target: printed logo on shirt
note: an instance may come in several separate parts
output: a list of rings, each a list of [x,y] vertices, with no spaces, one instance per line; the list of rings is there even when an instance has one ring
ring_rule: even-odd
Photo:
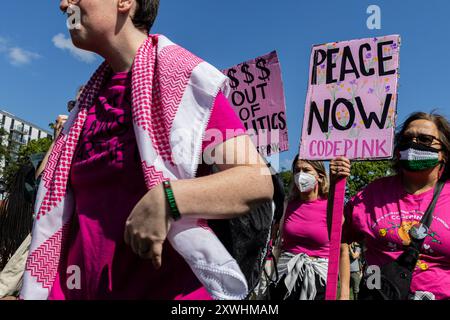
[[[378,218],[376,222],[372,225],[372,229],[378,238],[383,239],[389,251],[397,251],[401,250],[403,246],[407,246],[411,244],[411,238],[409,233],[412,228],[420,223],[423,213],[416,210],[409,212],[404,212],[403,210],[401,215],[397,212],[390,212]],[[431,227],[428,231],[426,240],[431,238],[431,244],[424,244],[423,248],[424,253],[433,254],[436,247],[443,244],[441,235],[441,231],[437,232],[436,230],[441,230],[441,225],[445,230],[450,231],[448,224],[440,218],[436,216]]]
[[[119,92],[119,93],[111,96],[107,98],[103,97],[99,97],[95,105],[88,113],[88,118],[96,118],[91,123],[84,128],[76,158],[76,161],[83,161],[103,152],[108,152],[109,160],[113,163],[123,163],[124,159],[125,145],[125,141],[121,141],[121,137],[125,136],[129,132],[131,124],[131,102],[127,93],[124,94]],[[119,105],[120,108],[114,107]]]

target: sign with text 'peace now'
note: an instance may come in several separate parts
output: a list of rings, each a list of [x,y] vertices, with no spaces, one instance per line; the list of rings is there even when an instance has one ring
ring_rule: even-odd
[[[310,62],[309,81],[304,116],[300,149],[300,158],[312,160],[328,160],[340,156],[345,156],[350,159],[380,159],[391,158],[393,154],[393,141],[395,130],[398,78],[399,80],[399,60],[400,38],[397,34],[389,36],[331,43],[313,46]]]

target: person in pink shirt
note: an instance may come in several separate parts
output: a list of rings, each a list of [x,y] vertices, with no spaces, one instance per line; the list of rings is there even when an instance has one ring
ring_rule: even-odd
[[[325,290],[328,266],[329,248],[329,239],[327,223],[327,212],[329,184],[327,173],[323,162],[300,160],[298,156],[293,160],[292,171],[294,178],[291,194],[288,200],[281,228],[281,254],[278,262],[279,280],[275,295],[284,300],[323,300],[325,296]],[[347,177],[350,173],[350,163],[347,159],[339,157],[332,161],[330,167],[336,172],[332,178]]]
[[[433,212],[431,225],[425,234],[424,240],[416,266],[413,270],[409,298],[414,300],[425,299],[435,300],[450,299],[450,184],[448,180],[448,162],[450,146],[450,124],[442,115],[418,112],[411,115],[405,122],[396,136],[395,149],[397,174],[374,181],[356,195],[346,206],[343,233],[343,244],[349,244],[355,241],[363,241],[366,249],[365,258],[368,266],[382,267],[398,258],[412,242],[410,232],[418,225],[432,200],[435,187],[439,179],[445,183]],[[341,299],[348,299],[350,270],[348,256],[342,255],[341,268]],[[363,280],[361,284],[360,299],[370,299],[371,295],[362,293],[371,291]]]
[[[74,210],[69,227],[64,235],[57,273],[50,286],[46,282],[40,290],[48,290],[48,299],[159,299],[166,300],[189,299],[211,299],[211,295],[194,274],[187,262],[166,240],[176,217],[172,203],[162,183],[149,188],[147,184],[158,177],[158,171],[145,178],[136,130],[142,130],[136,124],[135,103],[134,85],[136,76],[147,81],[145,70],[136,70],[143,75],[134,74],[134,65],[138,50],[153,41],[161,45],[168,42],[166,38],[148,35],[158,10],[159,0],[97,0],[73,1],[61,0],[60,10],[67,13],[71,5],[78,5],[81,13],[81,26],[70,31],[73,43],[79,48],[97,53],[105,59],[109,69],[92,104],[80,107],[86,116],[72,159],[67,187],[73,192]],[[206,132],[200,150],[205,159],[195,170],[196,176],[191,179],[174,179],[171,183],[171,192],[181,217],[200,219],[227,219],[247,214],[254,205],[272,200],[273,186],[269,171],[222,91],[216,91],[210,113],[206,128],[197,128]],[[194,96],[185,95],[196,103],[203,103],[206,95],[201,91],[203,83],[211,80],[191,78]],[[30,277],[25,283],[24,293],[29,297],[44,296],[32,286],[40,279],[34,276],[32,263],[29,263]],[[208,65],[203,64],[199,67],[210,71],[212,75],[222,80],[223,75]],[[142,121],[160,121],[160,130],[164,130],[166,112],[161,117]],[[71,269],[80,271],[81,279],[71,282]],[[166,51],[155,53],[162,56],[171,49],[190,55],[171,44]],[[87,101],[92,83],[84,89],[81,100]],[[192,115],[192,120],[184,114],[182,119],[188,126],[199,115]],[[220,170],[215,175],[209,175],[212,164]],[[166,57],[165,62],[177,64],[176,58]],[[145,87],[152,94],[157,96],[157,88]],[[214,139],[209,139],[207,132],[215,131]],[[192,57],[192,65],[198,64],[199,58]],[[147,66],[159,71],[165,66]],[[146,93],[139,92],[138,98],[147,98]],[[243,184],[257,186],[256,188],[242,188]],[[198,226],[208,230],[206,221]],[[159,145],[155,143],[155,150],[162,153]],[[225,138],[217,140],[218,132]],[[166,86],[177,86],[175,82]],[[29,262],[34,257],[30,253]]]

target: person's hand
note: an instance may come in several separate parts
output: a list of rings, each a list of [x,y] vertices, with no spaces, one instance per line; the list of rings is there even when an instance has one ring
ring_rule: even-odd
[[[348,246],[349,250],[349,251],[352,255],[354,252],[354,247],[353,243]]]
[[[167,236],[170,226],[169,213],[169,207],[165,195],[162,183],[151,190],[140,200],[131,213],[127,220],[125,230],[124,239],[126,244],[130,245],[134,253],[138,254],[142,258],[147,259],[151,259],[155,268],[158,269],[162,266],[162,254],[163,244]]]
[[[332,181],[338,180],[338,179],[342,178],[346,178],[350,176],[350,172],[351,168],[350,160],[344,157],[338,157],[330,161],[330,177]]]
[[[68,118],[68,116],[66,115],[59,115],[56,120],[55,122],[54,131],[54,135],[55,139],[57,138],[62,130],[64,125]]]

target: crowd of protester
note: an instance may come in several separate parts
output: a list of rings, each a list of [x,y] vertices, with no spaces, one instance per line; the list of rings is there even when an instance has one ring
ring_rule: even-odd
[[[217,69],[205,64],[206,74],[196,74],[196,84],[192,87],[186,76],[191,65],[202,63],[178,46],[169,45],[190,63],[183,64],[163,50],[171,41],[164,37],[148,35],[158,10],[159,1],[136,1],[105,4],[102,0],[78,3],[89,17],[81,29],[70,33],[75,46],[102,55],[106,60],[70,105],[70,116],[58,116],[53,144],[37,166],[31,162],[18,170],[7,198],[0,207],[0,299],[128,299],[199,300],[218,299],[325,300],[330,251],[329,218],[329,188],[336,180],[351,177],[351,161],[344,157],[337,157],[327,166],[324,162],[303,160],[297,155],[291,164],[292,182],[286,195],[281,195],[278,178],[258,153],[223,92],[226,79]],[[436,113],[417,112],[410,115],[399,128],[395,138],[394,175],[382,177],[366,186],[346,202],[341,249],[339,298],[361,300],[387,299],[440,300],[450,299],[450,188],[447,163],[450,150],[450,124],[445,117]],[[183,90],[193,92],[192,118],[171,122],[166,102],[176,98],[151,75],[170,71],[157,68],[165,63],[177,71],[175,80],[186,84]],[[171,139],[179,124],[189,128],[197,140],[187,141],[183,147],[195,145],[204,158],[214,153],[214,161],[196,162],[196,155],[186,155],[187,163],[176,163]],[[205,138],[205,130],[219,130],[228,140],[212,141]],[[79,266],[80,278],[71,286],[70,266]],[[378,271],[382,287],[371,288],[371,279]],[[255,252],[252,259],[238,258],[237,253]],[[71,1],[61,1],[61,10],[66,13]],[[178,101],[175,118],[180,111],[182,102]],[[230,129],[237,133],[231,136],[224,133]],[[123,22],[117,30],[117,19]],[[151,158],[158,153],[162,159]],[[151,91],[142,90],[146,84]],[[243,162],[229,159],[248,159]]]

